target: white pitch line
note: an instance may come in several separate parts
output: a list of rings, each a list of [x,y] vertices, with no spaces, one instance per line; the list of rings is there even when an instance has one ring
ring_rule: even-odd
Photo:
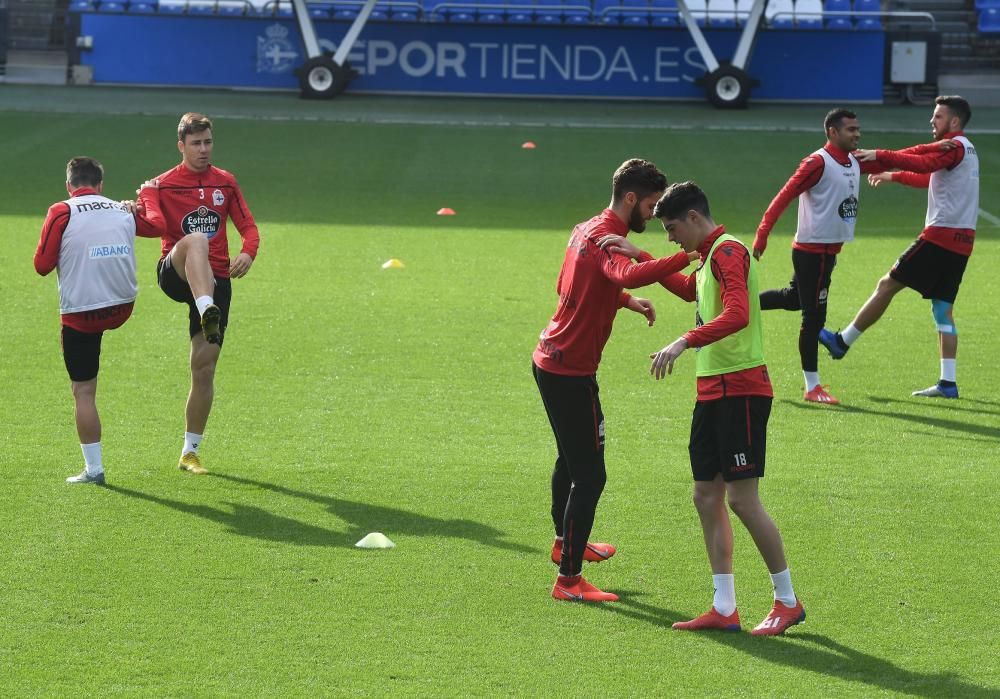
[[[985,219],[991,223],[995,227],[1000,227],[1000,218],[980,208],[979,211],[979,216]]]

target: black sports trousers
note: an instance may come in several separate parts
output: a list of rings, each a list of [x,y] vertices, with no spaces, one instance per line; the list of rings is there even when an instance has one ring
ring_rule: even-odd
[[[558,455],[551,479],[552,501],[551,513],[556,535],[563,537],[563,548],[559,571],[561,575],[572,576],[581,574],[584,553],[594,522],[597,505],[606,483],[606,473],[604,457],[604,418],[599,399],[599,391],[595,376],[565,376],[544,371],[533,364],[532,371],[556,440]]]
[[[799,352],[803,371],[818,372],[818,336],[826,321],[829,289],[833,270],[836,264],[836,254],[808,252],[792,248],[793,275],[788,287],[760,292],[761,310],[782,309],[792,311],[801,310],[802,320],[799,336]]]

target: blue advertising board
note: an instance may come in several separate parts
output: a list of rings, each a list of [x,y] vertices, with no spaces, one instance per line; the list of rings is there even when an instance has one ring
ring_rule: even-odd
[[[349,92],[370,92],[609,98],[698,99],[705,93],[694,81],[705,73],[704,63],[685,28],[661,28],[514,26],[369,22],[347,58],[360,75],[349,85]],[[86,13],[81,16],[81,34],[92,37],[92,48],[83,54],[80,61],[92,67],[95,82],[154,85],[212,86],[295,89],[299,86],[293,71],[307,59],[296,25],[289,19],[168,16]],[[766,30],[759,33],[748,72],[762,82],[753,92],[753,100],[882,101],[884,33],[813,30]],[[720,60],[732,56],[740,34],[738,30],[707,30],[705,36]],[[333,51],[349,27],[349,22],[316,22],[321,47]]]

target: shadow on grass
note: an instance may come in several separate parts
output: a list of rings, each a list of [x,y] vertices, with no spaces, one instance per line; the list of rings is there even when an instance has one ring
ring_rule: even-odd
[[[889,410],[880,410],[852,405],[827,405],[809,404],[789,399],[782,399],[782,403],[800,410],[831,411],[877,416],[910,422],[928,427],[984,437],[992,441],[1000,441],[1000,428],[977,424],[949,418],[914,414],[897,409]],[[872,402],[908,406],[913,406],[914,402],[889,398],[869,397]],[[935,403],[943,410],[953,414],[957,409],[951,405],[952,401]],[[979,414],[994,415],[989,411],[980,411],[967,409],[967,411]]]
[[[323,505],[333,514],[348,524],[347,536],[351,545],[367,533],[380,530],[391,537],[395,535],[445,537],[471,540],[483,545],[524,553],[538,553],[537,549],[504,540],[505,533],[489,525],[466,519],[442,519],[405,510],[343,499],[337,497],[298,490],[281,485],[219,473],[210,473],[209,476],[246,486],[255,487],[275,493]]]
[[[264,540],[311,546],[329,546],[351,548],[358,539],[372,531],[384,531],[392,535],[431,536],[467,539],[488,546],[526,553],[539,553],[535,549],[503,540],[505,533],[487,525],[464,519],[441,519],[393,508],[384,507],[301,491],[274,484],[222,474],[212,473],[208,476],[322,504],[349,525],[348,531],[335,531],[271,513],[261,508],[238,503],[223,502],[231,511],[206,505],[188,503],[111,484],[104,485],[107,491],[149,502],[224,525],[232,533]]]
[[[264,540],[311,546],[350,546],[352,542],[347,541],[344,533],[304,523],[297,520],[276,515],[260,508],[236,503],[224,503],[231,511],[204,505],[192,504],[156,495],[133,490],[112,484],[105,484],[106,489],[121,495],[146,501],[224,525],[232,533]]]
[[[700,636],[761,660],[801,670],[917,697],[979,699],[998,699],[1000,690],[983,688],[969,683],[952,673],[920,673],[901,668],[884,659],[857,651],[824,635],[802,631],[800,627],[795,627],[784,637],[754,637],[745,631],[741,633],[717,632],[700,632]],[[651,624],[678,634],[693,632],[674,631],[671,627],[673,623],[690,617],[673,610],[659,608],[636,600],[643,593],[631,591],[620,591],[621,602],[599,605],[600,610]]]

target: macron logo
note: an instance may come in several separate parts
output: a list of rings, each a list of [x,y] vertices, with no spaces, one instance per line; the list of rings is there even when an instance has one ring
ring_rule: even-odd
[[[93,259],[130,257],[132,250],[130,245],[124,244],[118,245],[100,245],[89,247],[89,258]]]

